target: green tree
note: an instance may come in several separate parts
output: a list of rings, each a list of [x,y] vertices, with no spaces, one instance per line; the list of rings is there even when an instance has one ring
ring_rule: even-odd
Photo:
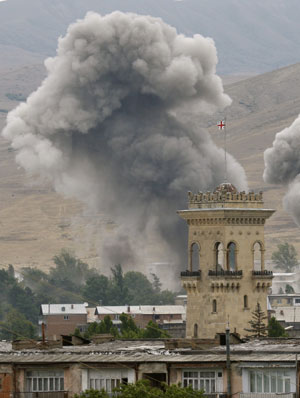
[[[294,289],[291,285],[287,284],[285,287],[285,293],[287,294],[291,294],[295,293]]]
[[[151,322],[150,320],[145,329],[142,330],[142,337],[145,338],[167,338],[171,336],[165,331],[161,329],[160,329],[158,325],[152,321]]]
[[[112,395],[110,395],[103,390],[87,390],[78,395],[76,393],[74,398],[109,398],[110,396],[118,398],[185,398],[203,398],[204,393],[201,391],[193,390],[191,386],[187,387],[182,387],[178,385],[173,385],[169,386],[166,384],[161,385],[163,388],[152,387],[149,380],[138,380],[135,384],[131,383],[127,384],[122,384],[118,389],[117,387]]]
[[[8,340],[20,339],[29,338],[36,338],[36,329],[35,325],[26,319],[25,316],[15,309],[11,308],[7,313],[4,320],[0,322],[0,338]]]
[[[275,264],[275,268],[278,268],[283,270],[288,273],[293,272],[296,267],[298,266],[297,253],[295,248],[293,245],[286,242],[287,243],[279,244],[277,246],[278,250],[272,253],[272,259]]]
[[[99,275],[94,277],[87,279],[86,283],[82,289],[82,293],[85,300],[96,305],[100,305],[100,300],[102,303],[102,305],[108,305],[109,299],[109,294],[110,286],[109,279],[103,275]]]
[[[124,285],[127,290],[130,294],[130,300],[125,304],[137,305],[156,304],[156,295],[151,283],[145,275],[140,272],[131,271],[124,274]]]
[[[142,336],[140,327],[139,329],[131,316],[123,313],[120,315],[121,325],[120,330],[122,338],[139,338]]]
[[[154,290],[156,294],[159,294],[160,293],[162,284],[161,284],[160,280],[156,274],[152,273],[151,274],[151,275],[153,279],[152,285]]]
[[[271,317],[268,324],[268,336],[271,337],[288,337],[288,334],[278,321],[277,321],[275,317]]]
[[[122,268],[120,264],[119,264],[111,268],[112,274],[112,282],[110,294],[111,294],[110,303],[110,305],[125,305],[129,303],[130,302],[130,298],[128,289],[126,285],[125,284],[123,272]]]
[[[97,275],[96,270],[90,270],[88,265],[77,258],[71,253],[67,250],[63,249],[59,255],[54,256],[53,260],[56,266],[51,268],[49,275],[49,279],[51,283],[55,285],[71,291],[77,291],[85,282],[89,278],[93,276]]]
[[[249,329],[243,329],[246,331],[250,333],[249,337],[256,337],[258,338],[263,337],[267,335],[268,328],[264,321],[268,318],[262,310],[259,302],[258,301],[255,309],[253,313],[252,311],[252,320],[249,321],[250,327]]]

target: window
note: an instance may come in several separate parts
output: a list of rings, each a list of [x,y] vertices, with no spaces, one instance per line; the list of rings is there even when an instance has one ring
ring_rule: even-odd
[[[200,253],[199,246],[197,243],[193,243],[191,246],[190,253],[190,265],[191,271],[194,270],[199,270],[200,266]]]
[[[212,311],[213,313],[217,313],[217,302],[215,298],[212,303]]]
[[[64,315],[64,320],[69,320],[69,316],[68,315]]]
[[[230,242],[227,247],[227,262],[228,270],[233,271],[237,270],[236,269],[236,245],[234,242]]]
[[[194,336],[192,337],[197,338],[198,336],[198,324],[194,324]]]
[[[26,372],[26,391],[30,392],[49,391],[64,391],[64,373],[61,369],[61,371],[34,371]]]
[[[223,387],[222,384],[222,372],[216,371],[193,370],[191,371],[183,371],[183,386],[186,387],[191,386],[195,390],[204,390],[205,393],[211,393],[222,392]]]
[[[263,256],[262,246],[260,242],[255,242],[253,246],[253,269],[256,271],[261,271],[262,269],[262,264],[263,260],[262,256]]]
[[[297,305],[299,305],[300,303],[300,298],[295,298],[294,300],[294,304]],[[278,299],[277,301],[279,302]]]
[[[280,370],[276,371],[272,370],[254,370],[249,372],[250,382],[250,393],[291,393],[291,372],[287,370],[288,371]]]
[[[248,307],[248,296],[246,295],[244,295],[244,309],[247,309]]]
[[[104,379],[92,379],[91,377],[89,388],[91,389],[100,390],[104,389],[105,391],[109,393],[113,392],[113,389],[116,388],[120,387],[120,385],[122,382],[122,380],[118,378]]]
[[[221,242],[217,242],[215,245],[215,263],[216,271],[220,271],[223,270],[223,255],[224,257],[223,245]]]
[[[110,396],[114,389],[120,387],[121,384],[126,384],[134,382],[135,376],[134,369],[102,369],[96,370],[91,368],[88,372],[88,376],[87,389],[94,389],[99,390],[104,389]]]

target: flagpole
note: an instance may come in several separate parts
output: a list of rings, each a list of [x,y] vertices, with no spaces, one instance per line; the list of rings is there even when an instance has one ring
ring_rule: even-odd
[[[224,130],[224,154],[225,170],[225,181],[223,182],[227,183],[227,149],[226,147],[227,143],[227,139],[226,122],[226,116],[224,119],[224,126],[225,124],[224,128],[225,132]]]

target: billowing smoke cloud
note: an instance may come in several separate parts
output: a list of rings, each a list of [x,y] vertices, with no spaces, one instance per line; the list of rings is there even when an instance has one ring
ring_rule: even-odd
[[[300,115],[288,128],[287,128],[276,134],[276,136],[272,147],[267,149],[264,154],[265,163],[264,178],[266,182],[278,184],[287,184],[289,187],[288,191],[283,201],[284,207],[293,217],[296,223],[300,226]]]
[[[215,73],[217,57],[213,40],[197,35],[190,38],[177,34],[176,30],[157,18],[117,12],[103,17],[95,13],[88,13],[84,19],[70,26],[65,37],[60,38],[56,57],[46,60],[47,77],[38,90],[29,97],[26,103],[22,104],[9,114],[3,134],[18,152],[16,159],[28,172],[49,178],[58,192],[81,199],[91,207],[106,213],[115,221],[118,227],[114,234],[106,235],[101,243],[103,260],[109,267],[115,263],[142,264],[150,247],[159,253],[157,260],[172,261],[186,268],[185,233],[184,224],[175,213],[176,209],[186,207],[187,190],[212,189],[224,180],[223,151],[215,146],[207,132],[199,130],[192,113],[226,108],[232,101],[224,94],[221,80]],[[240,165],[229,155],[228,160],[228,171],[231,182],[241,189],[246,189],[245,175]],[[192,116],[186,118],[187,109]]]

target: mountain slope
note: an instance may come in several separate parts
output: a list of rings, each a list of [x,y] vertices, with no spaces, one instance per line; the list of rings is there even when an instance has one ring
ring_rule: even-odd
[[[10,66],[26,65],[21,59],[15,60],[9,53],[17,48],[32,56],[31,64],[36,62],[35,56],[44,57],[54,54],[57,44],[57,38],[65,33],[69,24],[79,18],[83,18],[87,11],[91,10],[104,14],[117,10],[134,12],[162,17],[164,21],[176,27],[178,31],[188,35],[196,33],[211,37],[216,41],[220,62],[218,69],[219,73],[227,74],[238,73],[260,73],[300,61],[300,48],[299,44],[300,28],[299,20],[300,10],[300,3],[296,0],[266,0],[262,2],[258,0],[249,1],[245,0],[186,0],[182,1],[166,0],[155,1],[151,0],[50,0],[10,0],[0,3],[0,45],[3,49],[0,64],[6,61],[7,66],[10,58]]]

